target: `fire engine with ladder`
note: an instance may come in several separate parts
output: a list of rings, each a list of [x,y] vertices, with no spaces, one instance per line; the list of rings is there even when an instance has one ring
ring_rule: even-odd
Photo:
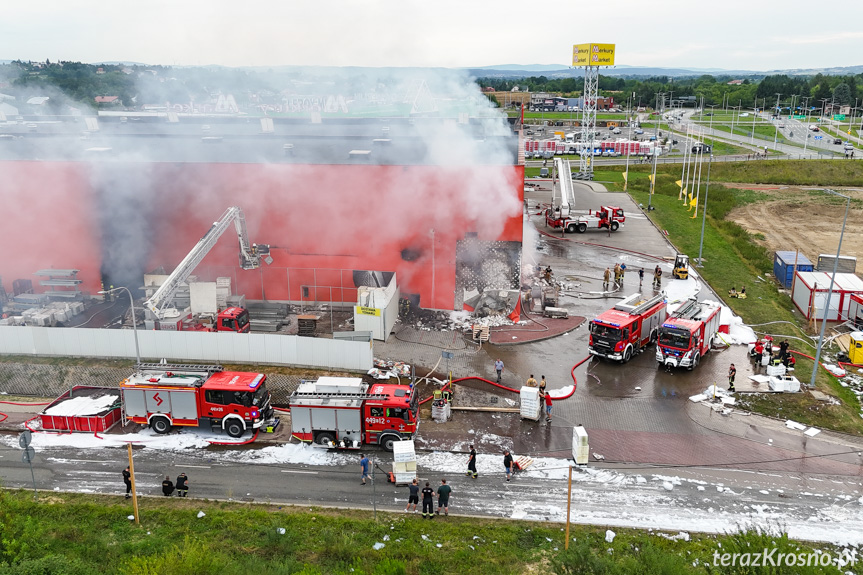
[[[626,363],[635,355],[657,340],[659,328],[668,316],[664,294],[658,294],[648,299],[637,293],[622,300],[611,309],[600,314],[590,324],[589,354]]]
[[[274,430],[280,421],[274,417],[270,394],[266,387],[266,375],[261,373],[225,371],[221,365],[141,363],[134,374],[120,384],[124,420],[150,426],[158,434],[166,434],[175,426],[202,426],[217,431],[223,430],[232,437],[241,437],[247,430],[264,428],[269,431]]]
[[[622,208],[611,206],[602,206],[597,210],[589,210],[587,214],[577,214],[573,212],[575,204],[570,162],[558,157],[555,161],[558,185],[552,185],[552,205],[545,211],[546,226],[555,229],[562,229],[569,233],[583,233],[590,229],[609,229],[616,232],[625,222],[625,215]]]
[[[714,302],[700,302],[691,297],[665,320],[659,330],[659,336],[656,352],[657,368],[664,365],[668,368],[684,367],[691,371],[710,350],[719,331],[721,306]]]
[[[360,378],[323,377],[314,382],[303,382],[290,397],[292,435],[301,441],[332,448],[359,449],[362,444],[379,445],[391,452],[396,441],[412,439],[418,430],[418,395],[411,385],[380,383],[367,384]]]
[[[262,260],[269,265],[272,261],[270,254],[270,246],[266,244],[250,244],[243,211],[238,207],[229,207],[151,296],[144,303],[144,307],[151,316],[145,323],[148,329],[154,329],[176,331],[227,331],[245,333],[250,331],[250,319],[248,310],[240,307],[230,307],[219,312],[212,325],[208,326],[193,318],[190,311],[179,311],[172,306],[174,297],[181,285],[186,282],[194,270],[215,245],[223,233],[233,224],[237,233],[239,244],[239,265],[244,270],[251,270],[259,268]]]

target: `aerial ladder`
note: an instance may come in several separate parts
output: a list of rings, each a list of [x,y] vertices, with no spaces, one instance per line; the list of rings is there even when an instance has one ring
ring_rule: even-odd
[[[149,299],[144,302],[144,307],[152,313],[158,321],[179,315],[176,309],[171,307],[174,296],[181,285],[185,283],[195,269],[215,245],[221,236],[233,223],[238,237],[239,245],[239,265],[244,270],[252,270],[260,267],[262,258],[269,265],[272,261],[269,244],[250,244],[247,231],[244,214],[241,208],[233,206],[227,209],[205,234]]]

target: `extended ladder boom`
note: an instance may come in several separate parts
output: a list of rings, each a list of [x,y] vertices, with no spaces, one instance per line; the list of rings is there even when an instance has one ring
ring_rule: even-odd
[[[214,246],[233,221],[238,236],[240,253],[239,258],[240,265],[245,271],[260,267],[261,255],[269,254],[269,246],[263,244],[257,245],[249,243],[243,211],[238,207],[229,207],[224,213],[219,220],[215,222],[196,245],[178,265],[165,281],[144,304],[157,318],[162,319],[165,310],[171,302],[177,290],[187,279]]]

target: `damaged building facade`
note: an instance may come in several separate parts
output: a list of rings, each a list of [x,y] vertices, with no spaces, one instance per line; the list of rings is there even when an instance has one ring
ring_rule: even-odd
[[[34,291],[43,291],[34,272],[52,268],[78,270],[81,292],[95,294],[103,284],[141,288],[144,274],[158,268],[173,269],[229,205],[243,208],[251,241],[270,245],[272,264],[247,272],[238,265],[236,241],[223,237],[194,272],[204,282],[228,276],[235,292],[250,300],[358,303],[358,287],[372,285],[380,274],[396,273],[400,295],[423,309],[458,310],[486,289],[502,290],[519,288],[524,168],[518,161],[518,136],[502,118],[437,117],[301,120],[294,119],[131,114],[107,116],[83,123],[80,118],[50,118],[43,123],[11,122],[0,124],[0,162],[6,222],[0,229],[0,243],[8,247],[0,263],[3,286],[11,296],[15,280],[31,278]]]

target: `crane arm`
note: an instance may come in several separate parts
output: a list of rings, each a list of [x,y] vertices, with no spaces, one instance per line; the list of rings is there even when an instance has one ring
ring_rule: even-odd
[[[238,207],[229,207],[220,218],[211,227],[156,291],[143,305],[158,318],[163,318],[164,311],[171,302],[178,288],[182,285],[215,245],[221,236],[233,222],[238,236],[240,252],[239,256],[241,268],[245,270],[255,269],[260,266],[260,254],[257,245],[250,245],[249,243],[243,211]],[[268,253],[268,250],[259,250],[263,253]]]
[[[555,160],[560,191],[560,198],[559,203],[555,202],[556,198],[554,192],[554,184],[552,185],[553,189],[553,208],[559,209],[559,217],[564,218],[569,217],[575,204],[574,197],[574,193],[572,181],[570,161],[562,158],[556,158]]]

